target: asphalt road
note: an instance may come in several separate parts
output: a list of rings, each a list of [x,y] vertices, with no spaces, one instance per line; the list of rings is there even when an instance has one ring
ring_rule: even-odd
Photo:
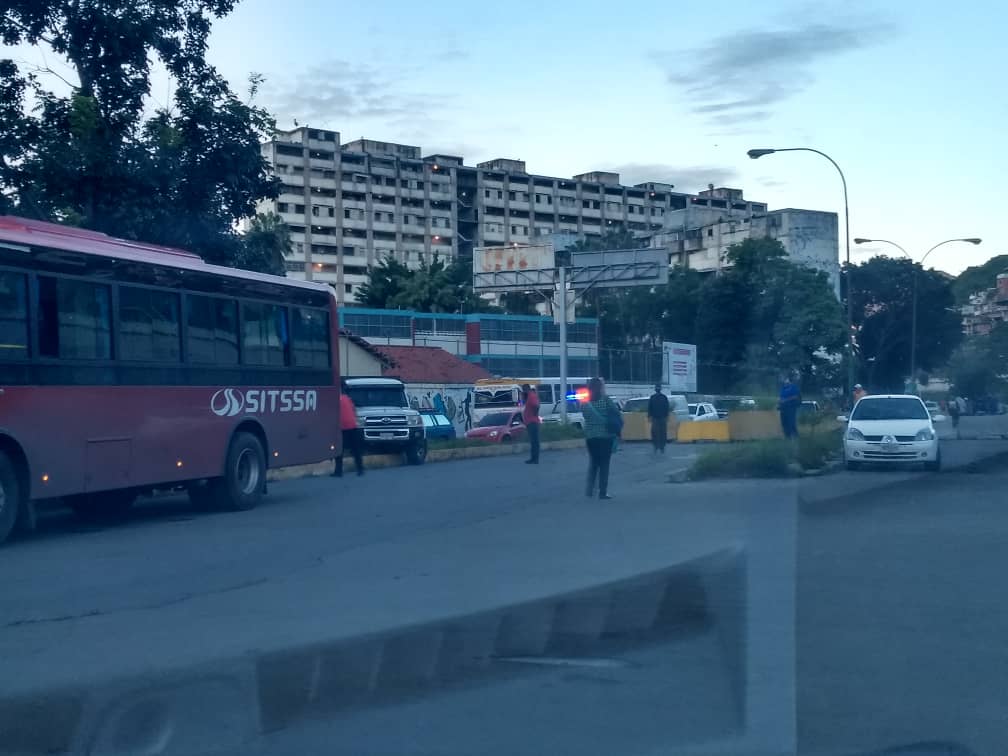
[[[752,594],[753,610],[795,629],[795,698],[799,752],[833,756],[926,737],[959,739],[987,755],[1001,752],[1008,615],[999,606],[1007,524],[1002,514],[1008,475],[998,468],[933,475],[910,469],[845,473],[798,481],[722,481],[676,486],[664,482],[668,471],[685,465],[703,446],[671,447],[665,459],[654,459],[645,446],[629,445],[614,458],[613,502],[586,501],[581,490],[585,461],[582,450],[546,453],[537,468],[508,457],[375,471],[361,478],[315,478],[274,484],[262,508],[238,515],[194,513],[183,497],[146,501],[127,524],[86,528],[64,511],[47,513],[37,534],[0,548],[4,588],[0,595],[0,656],[22,681],[43,667],[58,649],[63,664],[102,669],[88,644],[121,626],[135,628],[129,641],[155,650],[176,633],[207,634],[206,647],[225,642],[211,635],[224,616],[236,627],[317,613],[318,593],[303,602],[297,591],[322,580],[342,602],[347,582],[358,582],[372,605],[381,586],[399,585],[416,600],[387,610],[405,622],[434,598],[424,592],[448,578],[463,597],[469,571],[498,576],[503,584],[475,589],[503,593],[509,581],[540,582],[623,567],[645,558],[660,566],[663,543],[669,559],[706,539],[731,535],[741,515],[754,521],[745,538],[768,538],[791,519],[798,522],[795,556],[764,573],[771,597],[795,593],[794,614]],[[601,662],[517,672],[490,684],[342,713],[337,719],[274,733],[240,751],[271,753],[490,753],[480,742],[500,743],[500,753],[706,753],[696,744],[740,727],[712,636],[699,630],[642,646],[595,650]],[[951,467],[1008,450],[1000,435],[1003,418],[964,418],[961,432],[988,440],[948,442],[944,460]],[[524,567],[546,544],[571,552]],[[601,706],[611,706],[609,722],[592,714]],[[0,675],[0,695],[15,677]],[[748,664],[769,663],[756,652]]]

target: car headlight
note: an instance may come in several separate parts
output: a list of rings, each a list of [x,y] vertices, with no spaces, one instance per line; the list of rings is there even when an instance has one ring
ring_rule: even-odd
[[[408,426],[413,426],[413,427],[422,425],[422,418],[418,415],[414,416],[407,416],[407,422]]]
[[[493,438],[498,436],[498,431],[491,431],[489,434],[490,437]]]
[[[847,440],[858,441],[864,441],[864,437],[863,433],[859,430],[855,428],[849,428],[846,435]]]
[[[929,441],[934,440],[934,433],[932,429],[928,428],[925,428],[918,431],[915,436],[915,441]]]

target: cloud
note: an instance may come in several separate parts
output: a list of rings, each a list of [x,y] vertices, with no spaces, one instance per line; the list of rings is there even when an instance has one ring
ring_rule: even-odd
[[[712,166],[678,166],[656,163],[629,163],[610,167],[605,169],[620,173],[621,183],[632,184],[647,182],[672,183],[678,191],[688,192],[707,188],[708,184],[723,186],[735,180],[737,176],[735,170],[726,167]]]
[[[314,66],[290,80],[268,81],[263,90],[263,99],[282,124],[295,119],[300,123],[341,130],[355,126],[358,121],[381,120],[387,122],[398,119],[416,128],[433,122],[430,113],[433,101],[439,102],[439,109],[444,107],[444,96],[433,97],[424,93],[402,88],[402,77],[394,72],[384,72],[374,67],[333,60]]]
[[[773,29],[749,29],[718,36],[699,48],[682,53],[659,55],[658,60],[666,68],[668,81],[685,96],[694,112],[717,124],[764,120],[772,114],[771,107],[810,87],[815,81],[814,68],[821,61],[879,44],[894,32],[894,26],[888,22],[823,22],[819,21]]]

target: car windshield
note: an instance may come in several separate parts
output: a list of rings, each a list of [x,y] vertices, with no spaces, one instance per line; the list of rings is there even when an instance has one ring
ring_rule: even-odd
[[[478,408],[503,407],[512,406],[516,404],[515,394],[513,389],[509,388],[508,389],[490,390],[478,390],[474,392],[474,405]]]
[[[509,422],[511,415],[510,413],[499,413],[501,412],[488,414],[478,422],[478,427],[488,427],[505,425]]]
[[[409,406],[403,387],[395,386],[351,386],[349,392],[351,399],[356,407],[360,408],[367,407],[389,407],[404,408]]]
[[[648,399],[636,398],[625,401],[622,408],[624,412],[643,412],[648,410]]]
[[[882,397],[864,399],[860,401],[855,409],[851,419],[864,421],[881,420],[925,420],[929,418],[929,414],[921,401],[915,398],[897,398]]]

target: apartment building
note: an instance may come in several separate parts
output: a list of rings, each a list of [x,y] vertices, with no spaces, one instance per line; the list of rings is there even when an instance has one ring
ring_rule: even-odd
[[[996,286],[970,295],[968,304],[961,307],[963,333],[968,336],[988,335],[999,324],[1008,323],[1008,272],[999,274],[996,278]]]
[[[767,205],[743,200],[740,192],[729,201],[711,191],[693,195],[675,191],[671,184],[654,182],[623,186],[617,173],[597,171],[566,178],[529,174],[524,161],[500,158],[468,167],[461,156],[423,155],[420,147],[365,139],[342,143],[339,132],[303,127],[279,132],[262,146],[263,156],[282,185],[278,201],[261,203],[260,211],[276,211],[290,228],[295,251],[287,260],[288,275],[330,282],[344,301],[353,302],[357,288],[367,280],[368,268],[388,255],[413,268],[434,256],[471,258],[473,247],[528,243],[547,234],[568,234],[583,238],[621,227],[646,236],[666,229],[669,214],[684,211],[734,212],[744,216],[764,214]]]
[[[790,260],[826,272],[831,286],[838,297],[840,280],[838,218],[837,213],[790,208],[767,211],[764,205],[759,213],[752,210],[755,204],[742,201],[742,190],[712,187],[697,196],[712,201],[709,205],[691,204],[686,208],[668,213],[663,230],[650,236],[649,242],[652,247],[663,247],[668,250],[670,265],[681,265],[703,272],[718,272],[728,266],[727,251],[730,246],[751,238],[772,238],[781,242]]]

